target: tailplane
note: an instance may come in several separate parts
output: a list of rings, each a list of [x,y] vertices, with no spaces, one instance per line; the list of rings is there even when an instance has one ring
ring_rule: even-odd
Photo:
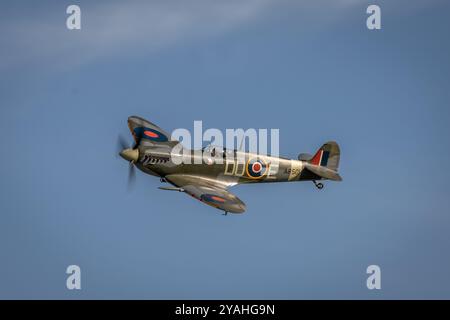
[[[339,163],[340,157],[340,149],[337,143],[332,141],[326,143],[318,150],[314,156],[306,158],[306,155],[300,155],[298,158],[305,161],[305,167],[310,171],[322,178],[337,181],[341,181],[342,179],[338,172]]]

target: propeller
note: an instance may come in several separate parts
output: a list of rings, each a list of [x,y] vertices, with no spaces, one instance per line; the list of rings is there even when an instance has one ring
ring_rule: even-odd
[[[123,136],[119,134],[118,136],[117,145],[118,151],[117,149],[117,154],[120,155],[120,152],[125,149],[129,148],[129,146],[126,140]]]
[[[135,166],[133,161],[130,161],[129,169],[128,174],[128,188],[130,189],[134,186],[136,178],[136,173]]]
[[[118,154],[120,156],[129,162],[128,179],[128,188],[130,189],[135,182],[136,177],[135,168],[135,163],[139,157],[139,152],[138,148],[139,144],[137,142],[131,149],[127,141],[122,137],[124,136],[119,135],[117,140]]]

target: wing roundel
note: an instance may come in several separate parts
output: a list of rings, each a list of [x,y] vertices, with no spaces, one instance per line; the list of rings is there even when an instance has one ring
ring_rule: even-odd
[[[166,179],[173,184],[182,189],[186,193],[206,204],[221,210],[232,213],[243,213],[246,209],[245,204],[236,196],[224,188],[224,186],[218,183],[198,177],[174,174],[166,176]]]
[[[170,134],[165,131],[156,125],[144,119],[137,116],[132,116],[128,118],[128,125],[136,143],[136,144],[140,144],[142,142],[146,142],[150,144],[158,143],[162,143],[166,142],[171,141]]]

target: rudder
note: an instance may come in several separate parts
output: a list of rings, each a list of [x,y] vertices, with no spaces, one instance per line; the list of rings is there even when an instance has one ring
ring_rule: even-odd
[[[309,163],[315,165],[325,167],[329,169],[337,172],[339,164],[340,156],[340,149],[338,145],[335,141],[329,141],[323,145],[309,161]]]

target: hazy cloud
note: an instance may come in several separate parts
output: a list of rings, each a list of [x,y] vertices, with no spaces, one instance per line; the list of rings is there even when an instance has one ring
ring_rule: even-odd
[[[203,1],[167,1],[135,2],[115,1],[80,4],[82,15],[82,29],[73,31],[66,28],[65,20],[68,16],[61,5],[54,5],[44,14],[40,11],[8,19],[2,19],[0,26],[4,44],[0,54],[0,68],[26,63],[50,63],[61,66],[74,66],[111,53],[116,53],[122,50],[138,49],[150,52],[193,37],[207,36],[225,32],[242,24],[251,22],[275,2],[271,0]]]
[[[128,52],[135,54],[152,52],[191,39],[218,35],[263,18],[270,13],[272,9],[288,9],[293,8],[312,9],[312,15],[318,19],[328,11],[338,8],[344,10],[367,1],[357,0],[328,0],[308,1],[268,0],[231,0],[159,1],[112,1],[78,2],[82,11],[82,30],[67,30],[65,21],[68,16],[65,11],[68,4],[55,1],[38,5],[33,2],[33,6],[6,11],[12,15],[0,18],[0,33],[2,40],[0,55],[0,69],[17,66],[38,65],[52,66],[56,68],[70,68],[113,54]],[[317,23],[327,24],[324,18]]]

